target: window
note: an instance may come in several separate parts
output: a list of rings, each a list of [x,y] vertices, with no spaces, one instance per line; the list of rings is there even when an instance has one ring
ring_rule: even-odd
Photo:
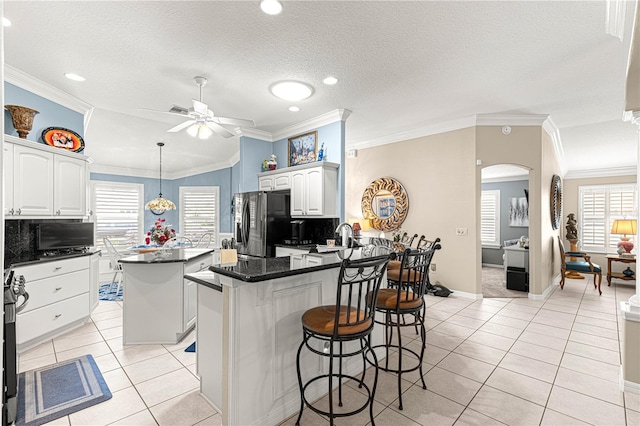
[[[500,247],[500,190],[483,190],[481,197],[481,241],[483,246],[495,246]]]
[[[192,240],[194,244],[198,242],[202,235],[208,232],[213,234],[213,243],[218,243],[219,221],[218,205],[219,193],[219,187],[209,186],[201,186],[199,187],[180,187],[180,236],[186,237]]]
[[[139,244],[142,240],[143,222],[143,213],[142,203],[144,188],[142,184],[138,184],[98,181],[92,181],[92,199],[97,247],[104,248],[103,238],[107,238],[118,248],[124,248]]]
[[[610,234],[614,219],[637,219],[636,205],[637,193],[637,184],[620,184],[615,185],[579,186],[579,217],[578,224],[580,249],[587,251],[609,253],[616,250],[620,235]]]

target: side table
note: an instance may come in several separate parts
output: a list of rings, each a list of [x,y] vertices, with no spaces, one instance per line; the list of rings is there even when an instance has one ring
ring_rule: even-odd
[[[611,279],[614,278],[625,280],[634,280],[636,279],[635,275],[627,276],[622,273],[618,272],[612,272],[612,262],[618,262],[626,264],[637,262],[635,257],[624,257],[617,255],[607,255],[606,257],[608,261],[607,276],[608,287],[611,285]]]

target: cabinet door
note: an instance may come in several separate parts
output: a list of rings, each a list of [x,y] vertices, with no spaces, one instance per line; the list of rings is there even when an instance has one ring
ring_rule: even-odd
[[[323,170],[320,168],[315,168],[313,169],[307,169],[305,186],[306,196],[306,215],[324,215],[324,189]]]
[[[53,216],[53,154],[21,146],[14,145],[14,215],[28,216]]]
[[[14,201],[13,197],[14,191],[13,184],[14,186],[14,166],[13,168],[14,145],[6,142],[4,142],[3,151],[3,162],[4,184],[3,192],[4,202],[4,215],[7,216],[14,214],[14,207],[13,205]]]
[[[185,279],[183,284],[184,298],[184,319],[183,330],[186,330],[194,324],[196,320],[197,298],[197,283]]]
[[[84,161],[58,155],[54,155],[54,215],[61,216],[84,216],[86,213],[86,173]]]
[[[306,259],[306,263],[307,267],[322,265],[322,259],[321,257],[313,256],[307,256]]]
[[[90,305],[90,311],[96,308],[99,302],[99,267],[100,253],[96,253],[91,256],[90,268],[89,270],[90,274],[89,283],[90,287],[89,291]]]
[[[273,186],[274,190],[279,190],[290,189],[291,187],[290,177],[290,173],[285,172],[285,173],[278,174],[273,176]]]
[[[274,189],[273,186],[273,177],[271,176],[268,176],[264,177],[260,177],[259,180],[259,190],[262,191],[271,191]]]
[[[305,186],[305,170],[300,171],[292,172],[291,175],[291,197],[290,201],[291,207],[291,215],[305,215]]]

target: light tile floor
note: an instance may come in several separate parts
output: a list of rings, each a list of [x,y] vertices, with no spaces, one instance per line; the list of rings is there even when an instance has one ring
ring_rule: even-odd
[[[398,409],[397,376],[381,371],[374,407],[376,425],[572,425],[587,424],[610,425],[640,425],[640,395],[619,390],[620,350],[623,323],[618,313],[619,302],[628,300],[635,290],[633,285],[613,283],[611,287],[603,286],[603,294],[599,297],[591,280],[568,280],[563,291],[557,287],[546,301],[534,301],[525,298],[470,300],[451,295],[447,298],[427,296],[427,348],[423,365],[427,390],[422,389],[418,373],[404,375],[402,382],[404,411]],[[23,371],[89,353],[93,355],[113,394],[113,399],[50,423],[57,425],[220,425],[222,418],[198,393],[199,383],[195,370],[196,356],[183,350],[196,339],[193,332],[178,345],[147,345],[122,347],[122,302],[101,302],[89,322],[79,328],[19,355],[19,370]],[[338,425],[365,425],[370,423],[367,410],[356,416],[338,419]],[[301,423],[305,425],[325,425],[328,421],[306,408]],[[345,392],[345,403],[362,400],[363,396],[355,385],[349,382]],[[415,350],[420,345],[412,328],[407,328],[403,340]],[[295,424],[296,414],[282,424]],[[326,395],[319,403],[327,405]]]

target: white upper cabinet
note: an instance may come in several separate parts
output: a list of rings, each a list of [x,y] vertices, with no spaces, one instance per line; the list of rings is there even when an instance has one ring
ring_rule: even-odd
[[[267,175],[263,175],[259,174],[259,190],[264,191],[285,190],[291,188],[291,174],[287,171],[282,172],[272,172]]]
[[[316,166],[305,168],[299,170],[291,171],[291,217],[306,217],[310,216],[319,217],[338,217],[337,206],[337,165],[334,163],[323,163]]]
[[[50,217],[81,218],[87,215],[88,194],[87,157],[73,153],[57,153],[58,149],[31,142],[26,142],[5,134],[3,168],[5,189],[4,196],[5,206],[4,210],[5,218],[10,219],[29,217]]]

